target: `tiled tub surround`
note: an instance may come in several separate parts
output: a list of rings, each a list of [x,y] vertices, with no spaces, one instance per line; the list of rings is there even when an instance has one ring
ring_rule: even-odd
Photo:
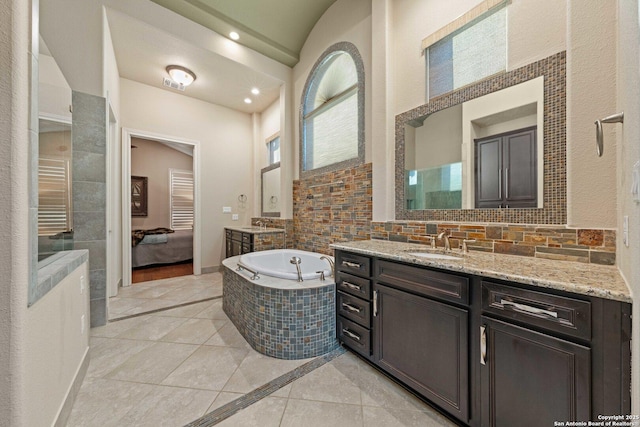
[[[332,254],[329,244],[336,242],[358,240],[365,240],[370,238],[370,227],[372,219],[372,164],[368,163],[351,168],[316,175],[310,178],[293,181],[293,188],[294,234],[297,249],[326,254]]]
[[[396,116],[395,124],[396,146],[396,168],[395,172],[396,194],[395,204],[396,220],[429,221],[484,222],[554,224],[566,224],[566,52],[563,51],[538,61],[505,73],[499,74],[449,93],[435,98],[430,102]],[[543,196],[544,208],[540,209],[468,209],[446,210],[407,210],[405,204],[405,150],[404,143],[405,123],[426,115],[532,79],[544,75],[544,159],[538,159],[544,162],[544,192]]]
[[[301,284],[297,282],[263,276],[256,280],[250,280],[247,271],[236,272],[238,256],[223,260],[223,310],[249,344],[258,352],[281,359],[299,359],[320,356],[338,347],[335,331],[335,285],[332,280],[309,280]]]
[[[612,266],[567,262],[531,257],[520,257],[474,251],[463,255],[459,250],[450,253],[461,257],[456,260],[428,259],[410,255],[410,252],[431,252],[430,246],[380,240],[370,240],[332,244],[332,248],[414,264],[427,266],[485,277],[498,279],[546,288],[554,289],[629,303],[632,302],[630,291],[617,269]]]
[[[469,250],[549,259],[608,265],[615,265],[616,231],[608,229],[575,229],[562,226],[525,224],[474,223],[444,223],[409,221],[395,221],[391,222],[373,222],[371,226],[371,238],[376,239],[403,242],[428,244],[431,238],[448,229],[451,234],[450,240],[452,248],[461,247],[463,239],[476,241],[468,244]],[[442,247],[444,242],[436,240],[437,246]]]

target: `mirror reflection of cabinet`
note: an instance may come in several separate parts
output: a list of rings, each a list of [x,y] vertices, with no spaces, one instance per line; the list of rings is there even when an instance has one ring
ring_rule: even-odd
[[[537,172],[536,149],[536,127],[531,127],[507,133],[478,139],[475,140],[475,208],[535,208],[537,204]]]

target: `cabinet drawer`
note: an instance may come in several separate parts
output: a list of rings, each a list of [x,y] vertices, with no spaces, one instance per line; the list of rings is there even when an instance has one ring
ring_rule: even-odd
[[[361,299],[344,293],[339,291],[337,295],[337,308],[338,314],[358,323],[366,328],[370,328],[370,303]]]
[[[336,275],[337,289],[347,293],[369,301],[371,299],[370,284],[370,280],[361,278],[344,273],[338,272]]]
[[[247,243],[242,243],[242,254],[252,252],[252,249],[251,244]]]
[[[245,242],[250,242],[251,240],[251,235],[247,233],[242,233],[242,241]]]
[[[369,358],[371,353],[370,336],[370,331],[367,329],[341,316],[337,316],[337,336],[339,341],[345,344],[355,351]]]
[[[225,235],[227,239],[231,239],[232,237],[232,231],[230,230],[225,230]]]
[[[536,326],[543,329],[587,340],[591,340],[591,302],[534,291],[517,288],[486,281],[482,281],[482,303],[483,313],[491,313],[498,316],[519,321],[526,324]]]
[[[242,240],[242,232],[233,230],[232,232],[231,230],[231,237],[233,240],[240,241]]]
[[[367,257],[349,253],[337,252],[336,267],[337,271],[345,272],[362,277],[370,277],[371,273],[371,260]]]
[[[426,296],[431,296],[443,300],[469,305],[469,279],[466,277],[392,262],[379,260],[376,265],[376,275],[378,280],[399,289],[407,290],[416,294]]]

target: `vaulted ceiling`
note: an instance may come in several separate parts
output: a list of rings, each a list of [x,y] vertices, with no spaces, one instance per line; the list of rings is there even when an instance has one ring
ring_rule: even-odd
[[[144,2],[136,6],[122,7],[116,2],[107,2],[106,12],[120,77],[167,90],[173,90],[162,86],[162,78],[167,76],[166,66],[173,64],[190,68],[197,76],[196,81],[180,94],[248,113],[261,112],[279,98],[282,81],[210,48],[206,36],[197,40],[184,38],[185,30],[197,35],[196,27],[205,31],[210,30],[228,39],[230,31],[237,31],[241,38],[234,43],[243,45],[289,67],[298,63],[300,51],[315,24],[335,0],[151,0],[146,7]],[[180,15],[180,19],[155,21],[152,16]],[[252,88],[260,89],[260,95],[251,95]],[[251,98],[251,104],[245,103],[245,98]],[[165,10],[160,15],[157,10]],[[189,30],[183,27],[194,27]]]
[[[238,42],[288,66],[294,66],[298,61],[301,48],[314,25],[335,0],[152,0],[152,1],[208,28],[222,35],[227,35],[232,31],[238,32],[240,36]]]

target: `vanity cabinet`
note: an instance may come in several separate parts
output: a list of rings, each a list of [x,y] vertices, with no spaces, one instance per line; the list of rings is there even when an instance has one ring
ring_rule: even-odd
[[[372,355],[371,340],[371,310],[373,305],[371,287],[371,262],[370,258],[355,254],[341,252],[337,252],[335,258],[336,280],[336,311],[337,315],[336,322],[337,338],[362,356],[370,360]]]
[[[469,426],[526,426],[553,425],[553,421],[596,421],[599,414],[629,414],[631,305],[627,303],[438,269],[336,250],[337,286],[337,334],[339,341],[443,411]]]
[[[251,252],[254,250],[254,235],[251,233],[238,231],[236,230],[225,229],[226,258]]]
[[[537,207],[537,175],[536,128],[532,127],[475,140],[475,190],[476,208],[514,208]]]

